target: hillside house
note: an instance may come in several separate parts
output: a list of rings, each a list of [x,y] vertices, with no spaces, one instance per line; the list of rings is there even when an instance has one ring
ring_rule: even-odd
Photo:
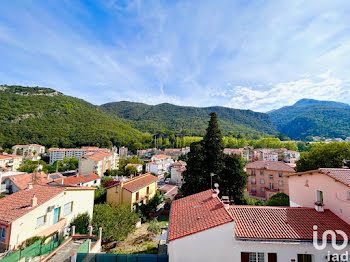
[[[27,239],[36,236],[44,237],[54,234],[58,234],[67,232],[70,223],[73,218],[79,214],[87,212],[92,218],[94,201],[94,188],[88,187],[71,187],[40,185],[31,185],[24,190],[19,191],[13,194],[0,199],[0,252],[7,250],[11,250],[19,246]]]
[[[79,158],[79,174],[83,174],[94,173],[99,175],[100,177],[104,175],[104,173],[108,170],[117,170],[119,167],[119,158],[117,153],[113,152],[103,152],[100,151],[96,152],[90,152]]]
[[[181,187],[184,181],[183,177],[183,173],[186,169],[186,162],[180,160],[175,162],[171,165],[171,183],[175,184],[179,187]]]
[[[158,176],[162,175],[167,172],[170,172],[170,166],[174,163],[173,159],[169,156],[168,155],[160,154],[161,155],[156,155],[152,156],[151,161],[146,164],[146,172],[148,172]]]
[[[184,261],[191,262],[233,261],[238,262],[291,262],[317,262],[324,261],[329,251],[333,253],[340,253],[328,242],[324,250],[317,250],[313,245],[314,226],[317,226],[318,234],[316,239],[321,240],[323,232],[327,230],[341,230],[350,237],[350,226],[329,210],[319,212],[312,208],[249,206],[230,206],[229,202],[220,200],[215,190],[209,190],[173,201],[169,220],[168,245],[169,262],[180,262]],[[342,252],[350,251],[349,243]],[[342,240],[340,236],[336,239]]]
[[[128,204],[132,210],[137,204],[146,203],[153,198],[156,193],[157,189],[157,184],[158,178],[150,174],[145,174],[133,178],[125,182],[123,180],[119,181],[115,184],[107,188],[107,203],[111,204],[116,206],[122,204]]]

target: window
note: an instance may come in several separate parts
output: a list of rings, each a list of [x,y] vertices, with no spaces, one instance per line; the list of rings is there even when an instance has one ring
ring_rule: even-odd
[[[264,170],[260,170],[260,175],[264,175]]]
[[[262,194],[263,193],[265,192],[265,188],[263,186],[261,189]]]
[[[297,261],[300,262],[312,262],[312,255],[310,254],[299,254],[297,255],[298,259]]]
[[[251,175],[253,175],[254,177],[255,173],[255,170],[253,170],[255,169],[251,170]]]
[[[283,182],[281,181],[279,181],[279,185],[282,186],[283,186]]]
[[[317,192],[316,201],[322,203],[323,203],[323,191],[317,190],[316,194]]]
[[[44,223],[45,225],[45,216],[40,216],[42,217],[37,218],[37,227],[39,227],[43,225]]]
[[[350,192],[347,192],[347,199],[350,200]]]
[[[256,191],[256,187],[254,186],[252,186],[252,191],[255,192]]]
[[[270,177],[270,180],[273,180],[273,175],[271,173],[269,177]]]
[[[70,202],[64,205],[63,216],[65,216],[71,213],[72,212],[72,208],[73,202]]]
[[[139,192],[137,192],[136,195],[136,201],[140,200],[139,199]]]
[[[244,262],[265,262],[265,258],[264,253],[248,252],[242,252],[241,255],[241,261]]]
[[[254,178],[252,178],[251,182],[253,183],[251,184],[256,184],[256,179]]]
[[[279,172],[279,177],[283,177],[283,176],[282,172]]]
[[[146,192],[147,196],[150,192],[149,187],[148,185]]]
[[[264,179],[261,179],[260,182],[262,184],[264,184]]]
[[[0,240],[1,242],[5,242],[6,236],[6,228],[0,228]]]

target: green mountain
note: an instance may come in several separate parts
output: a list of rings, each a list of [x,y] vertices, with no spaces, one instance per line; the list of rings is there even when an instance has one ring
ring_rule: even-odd
[[[138,146],[142,143],[149,143],[152,139],[151,135],[143,133],[133,128],[123,120],[112,116],[106,113],[97,106],[91,104],[83,100],[72,97],[66,96],[52,89],[37,87],[5,86],[0,86],[0,146],[11,146],[15,144],[37,143],[42,144],[48,147],[54,146],[67,147],[78,147],[84,145],[106,146],[119,145]]]
[[[343,138],[350,137],[350,105],[342,103],[330,101],[321,101],[310,99],[302,99],[295,103],[294,105],[285,107],[269,112],[272,121],[279,131],[294,139],[304,139],[309,136],[322,136],[331,138],[338,137]]]
[[[155,105],[148,105],[146,104],[123,101],[119,102],[108,103],[100,106],[103,110],[115,116],[126,119],[134,128],[152,133],[173,131],[177,134],[184,135],[197,135],[202,136],[205,132],[209,118],[208,114],[213,111],[217,113],[219,117],[219,123],[224,135],[238,134],[242,134],[254,137],[269,134],[274,134],[278,132],[272,125],[269,116],[263,113],[254,112],[250,110],[241,110],[216,106],[217,107],[205,107],[201,108],[197,107],[179,106],[166,103]]]

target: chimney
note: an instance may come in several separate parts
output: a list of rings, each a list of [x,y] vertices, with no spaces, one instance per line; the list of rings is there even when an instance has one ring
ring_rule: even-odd
[[[324,206],[322,202],[315,202],[315,210],[318,212],[324,212]]]
[[[219,186],[218,182],[217,184],[216,182],[214,185],[215,188],[212,192],[212,197],[214,198],[218,197],[219,192],[220,192],[218,188]]]
[[[33,188],[33,183],[31,182],[29,183],[28,184],[28,188],[29,190]]]
[[[31,207],[33,207],[37,206],[38,202],[37,204],[37,198],[35,194],[34,194],[31,200]]]
[[[221,198],[223,204],[224,204],[225,209],[229,210],[227,209],[229,209],[230,201],[228,196],[222,196],[222,200]]]

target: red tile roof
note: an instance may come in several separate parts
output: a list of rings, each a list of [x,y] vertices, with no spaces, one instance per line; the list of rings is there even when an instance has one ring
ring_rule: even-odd
[[[155,155],[152,157],[159,159],[163,159],[170,158],[170,156],[162,154],[158,154],[160,155]]]
[[[8,176],[2,179],[5,181],[8,179],[14,184],[21,190],[23,190],[27,188],[29,183],[40,184],[46,184],[53,181],[53,180],[47,177],[49,176],[42,172],[38,173],[23,174]]]
[[[350,187],[350,169],[348,168],[320,168],[317,170],[313,170],[302,172],[300,172],[293,174],[288,175],[288,176],[303,175],[313,174],[318,173],[326,175],[334,179],[339,182],[340,182],[349,187]]]
[[[261,169],[278,171],[291,172],[295,172],[295,170],[291,167],[285,163],[280,161],[266,161],[260,160],[258,161],[252,162],[247,164],[246,167],[246,168],[255,169]]]
[[[62,192],[66,189],[65,187],[42,185],[33,185],[33,189],[22,190],[15,193],[7,196],[1,199],[0,200],[0,220],[8,223],[13,221],[29,212],[44,203],[51,199]],[[31,207],[31,201],[34,194],[37,198],[38,205],[35,207]]]
[[[61,184],[63,178],[63,184],[66,185],[77,185],[81,183],[85,183],[99,179],[100,179],[100,176],[96,174],[92,173],[90,173],[88,174],[76,176],[72,176],[61,178],[55,179],[55,182],[59,184]]]
[[[141,175],[134,178],[123,183],[123,188],[131,192],[135,192],[142,188],[143,188],[159,180],[158,179],[156,176],[148,173],[147,174]]]
[[[346,168],[319,168],[320,172],[329,176],[350,187],[350,169]]]
[[[350,226],[330,211],[318,212],[312,208],[288,207],[269,207],[247,206],[231,206],[229,209],[234,219],[235,225],[235,234],[236,238],[253,239],[284,240],[313,240],[313,226],[317,224],[319,238],[321,239],[324,231],[329,230],[343,230],[350,238]],[[342,240],[341,236],[339,236],[339,240]]]
[[[3,159],[16,158],[22,157],[23,156],[15,155],[8,154],[4,155],[0,155],[0,159]]]
[[[231,222],[234,222],[229,212],[224,207],[219,198],[212,198],[212,190],[208,190],[184,198],[173,201],[172,204],[170,218],[170,223],[168,237],[168,241],[171,241],[212,228]]]

